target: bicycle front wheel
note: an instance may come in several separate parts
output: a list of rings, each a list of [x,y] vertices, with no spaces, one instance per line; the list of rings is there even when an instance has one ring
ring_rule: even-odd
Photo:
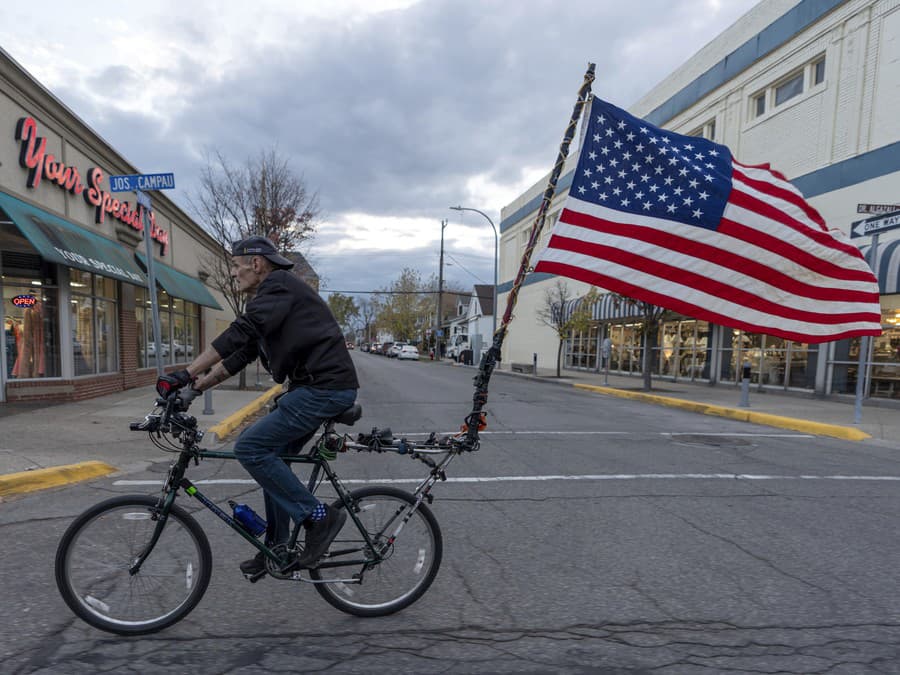
[[[354,521],[349,515],[341,531],[331,545],[328,557],[323,562],[324,566],[309,570],[312,580],[331,582],[315,584],[315,588],[325,600],[338,609],[353,615],[367,617],[382,616],[396,612],[410,605],[423,595],[435,579],[442,557],[442,536],[437,522],[429,508],[421,503],[410,516],[408,508],[416,502],[413,495],[398,489],[386,487],[369,487],[350,492],[352,512],[359,520],[382,558],[381,562],[372,562],[375,557]],[[337,501],[331,506],[344,509],[343,502]]]
[[[211,580],[212,559],[208,539],[195,519],[184,510],[173,505],[159,539],[137,572],[131,573],[131,567],[150,543],[158,521],[157,499],[149,496],[121,496],[101,502],[80,515],[65,532],[58,547],[55,564],[56,581],[63,598],[76,615],[94,627],[117,634],[134,635],[155,632],[180,620],[198,604]]]

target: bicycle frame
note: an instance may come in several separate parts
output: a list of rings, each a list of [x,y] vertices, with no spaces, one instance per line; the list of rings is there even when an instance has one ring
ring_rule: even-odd
[[[160,498],[159,510],[156,516],[157,523],[150,541],[134,562],[129,570],[132,575],[137,573],[158,542],[179,489],[196,499],[278,567],[286,565],[288,561],[281,558],[278,553],[249,533],[233,518],[202,493],[185,475],[191,459],[197,464],[200,459],[237,460],[235,452],[205,450],[194,445],[194,435],[183,440],[184,447],[171,467]],[[327,460],[318,453],[323,440],[333,433],[333,424],[328,422],[318,440],[307,453],[281,456],[287,464],[309,464],[313,466],[307,485],[312,494],[320,483],[320,473],[324,474],[365,540],[367,555],[361,559],[321,562],[317,568],[363,566],[365,570],[383,560],[382,550],[378,548],[352,508],[350,493],[343,485]],[[397,525],[386,539],[388,547],[392,544],[424,499],[432,502],[431,489],[438,480],[445,480],[445,469],[457,454],[450,450],[439,462],[426,461],[432,469],[412,493],[416,500],[413,505],[398,509],[385,528]],[[296,523],[287,546],[288,551],[294,551],[301,529],[301,523]],[[333,583],[335,580],[321,581],[302,578],[298,571],[292,574],[291,578],[311,583]],[[351,442],[343,444],[343,449],[372,450],[364,445]],[[360,583],[361,577],[341,580],[346,583]]]

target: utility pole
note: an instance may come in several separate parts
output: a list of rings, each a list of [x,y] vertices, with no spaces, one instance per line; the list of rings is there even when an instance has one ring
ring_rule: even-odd
[[[444,254],[444,230],[447,225],[448,220],[441,220],[441,240],[439,266],[439,279],[436,328],[435,333],[435,359],[440,360],[441,356],[440,347],[444,337],[440,334],[442,321],[442,314],[443,276]]]

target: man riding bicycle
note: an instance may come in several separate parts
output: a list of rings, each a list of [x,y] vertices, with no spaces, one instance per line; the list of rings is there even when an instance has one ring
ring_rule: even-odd
[[[288,391],[279,398],[277,408],[242,432],[233,450],[239,461],[264,490],[267,525],[265,544],[270,547],[289,541],[290,518],[306,527],[304,551],[285,569],[314,567],[340,530],[346,518],[346,510],[333,510],[316,499],[280,457],[292,442],[308,437],[326,420],[336,416],[354,404],[359,382],[341,330],[325,302],[314,290],[289,270],[294,264],[279,254],[271,241],[258,235],[232,244],[231,274],[242,292],[251,296],[243,313],[185,369],[159,378],[157,385],[163,392],[178,389],[186,406],[202,392],[237,373],[258,357],[277,383],[289,382]],[[239,565],[244,574],[251,577],[266,569],[262,552]]]

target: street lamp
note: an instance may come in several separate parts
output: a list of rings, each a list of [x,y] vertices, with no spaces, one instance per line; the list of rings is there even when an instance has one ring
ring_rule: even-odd
[[[459,211],[470,211],[478,213],[486,219],[490,224],[494,232],[495,237],[494,258],[494,272],[493,295],[492,330],[492,342],[497,330],[497,314],[498,310],[497,303],[498,271],[498,235],[496,227],[488,215],[477,209],[465,207],[457,206],[455,207],[448,207],[452,210]]]

